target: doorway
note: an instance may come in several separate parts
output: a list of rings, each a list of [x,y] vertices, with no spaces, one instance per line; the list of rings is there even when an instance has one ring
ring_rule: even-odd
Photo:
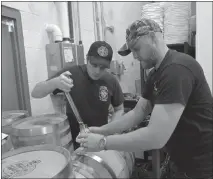
[[[31,110],[29,92],[27,73],[26,65],[24,48],[23,37],[21,22],[21,16],[19,11],[15,9],[3,6],[2,7],[1,21],[2,29],[2,40],[1,45],[2,43],[1,51],[2,49],[1,72],[1,77],[2,81],[1,85],[2,91],[1,98],[2,96],[2,111],[19,110],[27,110],[31,115]]]

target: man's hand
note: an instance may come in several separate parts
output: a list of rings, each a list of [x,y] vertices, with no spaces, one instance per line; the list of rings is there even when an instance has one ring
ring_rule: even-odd
[[[101,138],[102,140],[104,136],[103,135],[91,133],[91,130],[90,133],[81,133],[77,136],[76,141],[77,142],[81,144],[82,145],[80,146],[85,148],[87,152],[97,152],[103,150],[101,149],[100,148],[100,144]]]
[[[72,74],[68,71],[67,71],[63,73],[59,76],[53,79],[54,81],[55,87],[65,92],[70,92],[71,88],[74,86],[73,81],[70,77]]]
[[[76,157],[78,155],[84,155],[87,151],[87,149],[83,147],[80,147],[76,149],[72,154],[73,157]]]

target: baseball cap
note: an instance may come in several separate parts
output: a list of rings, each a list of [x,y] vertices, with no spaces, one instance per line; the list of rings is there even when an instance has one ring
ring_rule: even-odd
[[[113,52],[112,48],[107,42],[103,41],[97,41],[95,42],[91,45],[87,55],[89,56],[96,57],[98,58],[93,58],[92,61],[93,63],[104,66],[107,68],[111,67],[110,66],[110,64],[112,60]]]
[[[140,37],[146,35],[150,33],[148,32],[162,32],[162,31],[159,25],[153,20],[145,18],[142,18],[142,19],[134,21],[126,30],[126,43],[119,49],[118,54],[120,54],[122,56],[126,56],[131,53],[131,51],[129,47],[132,47],[137,41]]]

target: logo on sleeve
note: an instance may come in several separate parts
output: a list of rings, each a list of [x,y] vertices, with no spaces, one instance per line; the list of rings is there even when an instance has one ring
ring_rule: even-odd
[[[106,86],[100,86],[99,93],[99,99],[102,101],[107,101],[108,99],[108,90]]]

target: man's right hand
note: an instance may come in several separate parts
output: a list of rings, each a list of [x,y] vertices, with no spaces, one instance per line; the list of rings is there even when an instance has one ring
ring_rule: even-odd
[[[67,71],[63,73],[59,76],[55,78],[54,79],[54,83],[57,89],[59,89],[65,92],[70,92],[71,88],[74,86],[73,81],[70,76],[73,75],[68,71]]]

